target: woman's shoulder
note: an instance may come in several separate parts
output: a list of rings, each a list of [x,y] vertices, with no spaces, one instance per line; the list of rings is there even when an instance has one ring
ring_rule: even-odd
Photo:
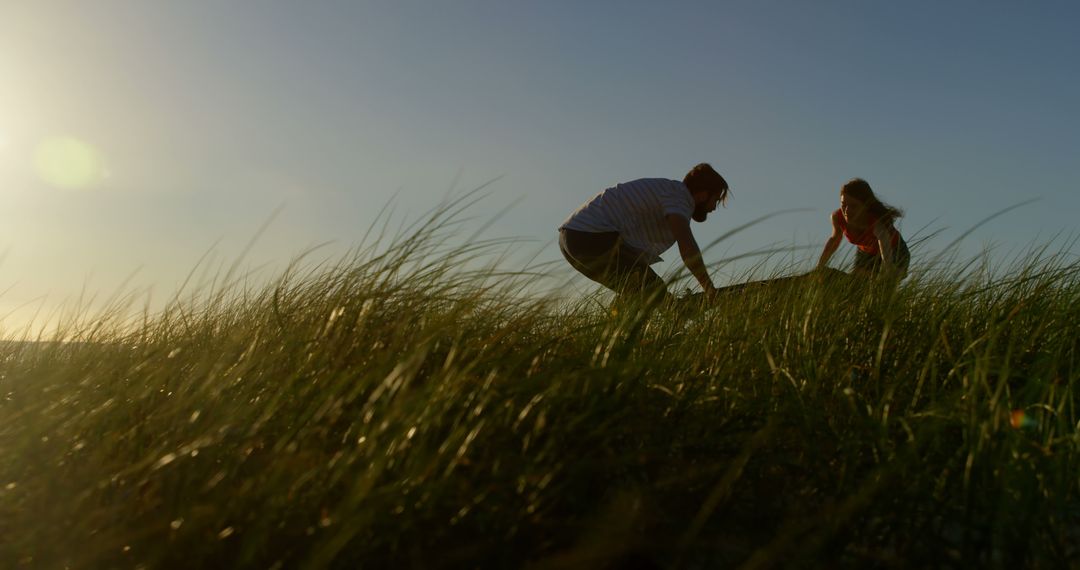
[[[882,213],[874,213],[869,220],[872,226],[892,227],[894,222],[894,217],[887,212]]]
[[[881,216],[873,219],[871,227],[875,233],[884,232],[892,232],[896,231],[893,218],[889,216]]]

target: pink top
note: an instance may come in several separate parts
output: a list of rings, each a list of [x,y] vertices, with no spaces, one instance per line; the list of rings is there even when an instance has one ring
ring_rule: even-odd
[[[857,246],[859,250],[872,255],[879,255],[879,251],[878,240],[874,233],[874,226],[878,223],[878,218],[872,214],[866,213],[869,218],[869,223],[863,231],[857,235],[852,232],[840,209],[833,212],[833,219],[842,230],[845,236],[849,242]],[[891,237],[890,241],[894,252],[899,240],[899,232],[890,224],[889,228]]]

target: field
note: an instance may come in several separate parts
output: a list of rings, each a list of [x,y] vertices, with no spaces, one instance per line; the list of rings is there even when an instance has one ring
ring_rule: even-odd
[[[0,562],[3,568],[295,568],[487,568],[1064,567],[1080,565],[1080,443],[1076,389],[1080,388],[1080,263],[1068,255],[1036,250],[1012,267],[993,272],[945,263],[916,272],[898,288],[840,286],[826,282],[750,289],[709,308],[667,305],[648,311],[625,307],[613,312],[596,296],[569,303],[521,293],[529,272],[503,273],[475,261],[501,244],[476,240],[454,247],[461,212],[449,208],[398,235],[375,232],[371,243],[332,263],[298,262],[267,286],[250,286],[236,273],[182,291],[164,311],[131,321],[123,297],[109,309],[62,322],[54,342],[11,342],[0,346]]]

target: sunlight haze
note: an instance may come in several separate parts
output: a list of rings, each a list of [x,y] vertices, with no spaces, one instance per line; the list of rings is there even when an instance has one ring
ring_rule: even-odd
[[[1080,78],[1075,71],[1080,11],[1073,3],[958,2],[513,3],[495,2],[106,2],[4,2],[0,8],[0,253],[0,332],[9,336],[88,295],[106,298],[121,289],[148,293],[150,307],[170,297],[209,250],[212,264],[227,267],[269,220],[244,264],[272,271],[309,246],[329,241],[328,256],[357,242],[391,198],[396,218],[414,219],[447,196],[491,182],[489,197],[470,213],[479,223],[514,203],[488,234],[523,237],[559,280],[572,278],[555,245],[556,228],[578,205],[609,185],[646,176],[680,179],[696,162],[709,162],[732,184],[732,200],[694,230],[703,245],[749,220],[788,208],[804,210],[773,217],[707,250],[706,263],[765,248],[793,247],[786,259],[812,264],[829,232],[827,215],[838,206],[838,187],[852,176],[866,178],[885,200],[907,211],[901,227],[910,241],[936,234],[913,252],[913,265],[989,215],[1030,198],[1039,200],[987,224],[963,241],[964,256],[988,249],[1004,260],[1036,244],[1069,239],[1080,207],[1077,158],[1080,154]],[[712,268],[719,285],[755,260]],[[668,250],[661,271],[678,268],[678,251]],[[590,282],[572,277],[575,294],[595,290]]]

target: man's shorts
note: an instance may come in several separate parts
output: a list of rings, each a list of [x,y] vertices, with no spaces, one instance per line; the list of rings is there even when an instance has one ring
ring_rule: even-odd
[[[649,266],[647,254],[626,244],[617,232],[606,232],[602,233],[586,232],[564,228],[560,230],[560,250],[569,263],[584,275],[621,295],[630,294],[637,295],[660,291],[666,294],[666,286],[662,279]]]

